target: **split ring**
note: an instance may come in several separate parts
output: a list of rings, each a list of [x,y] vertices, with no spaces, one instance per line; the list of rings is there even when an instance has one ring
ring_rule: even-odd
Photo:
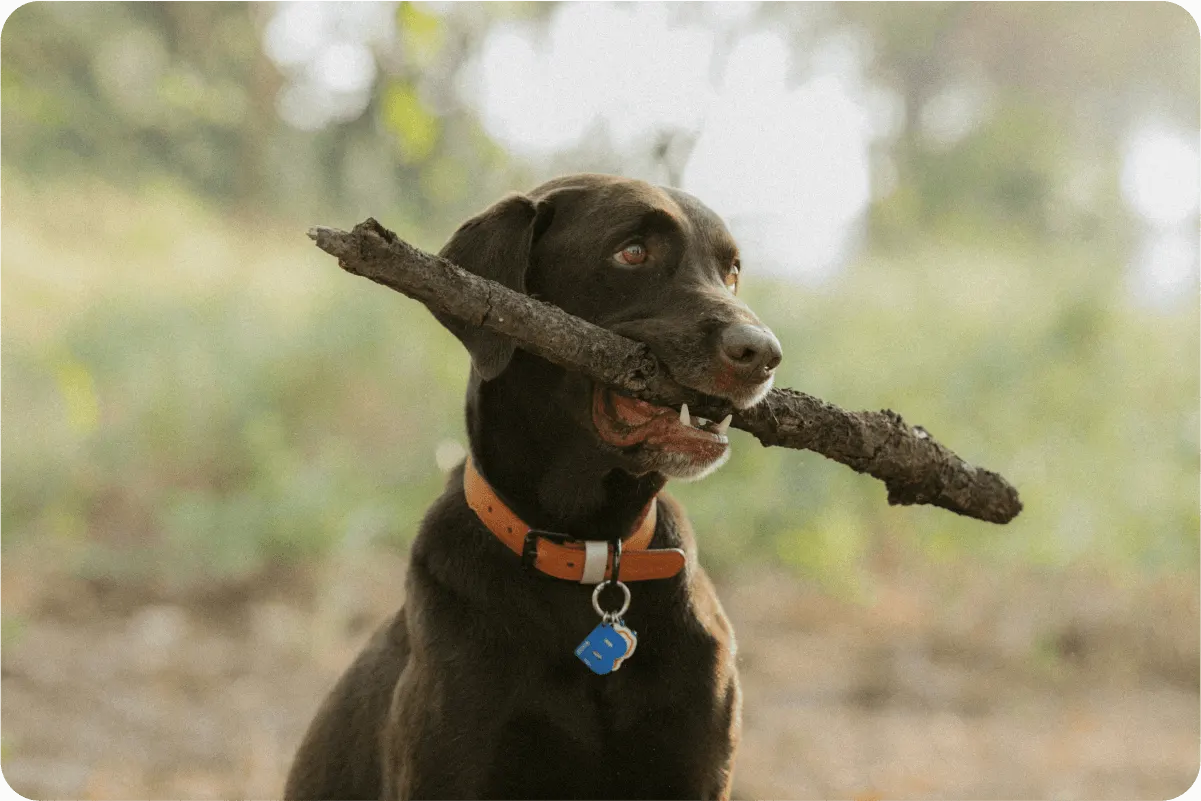
[[[631,593],[627,585],[620,581],[605,580],[597,584],[592,595],[592,604],[598,615],[605,619],[620,619],[629,608],[631,600]],[[606,612],[600,607],[599,597],[600,593],[605,586],[614,583],[623,591],[623,602],[621,608],[615,612]]]

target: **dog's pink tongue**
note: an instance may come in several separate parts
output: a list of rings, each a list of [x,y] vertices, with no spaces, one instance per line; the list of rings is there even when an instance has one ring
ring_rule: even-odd
[[[672,410],[608,391],[598,386],[594,394],[593,405],[593,421],[598,433],[603,440],[620,447],[626,447],[643,442],[655,430],[672,424],[674,414]]]
[[[640,400],[616,394],[611,394],[614,410],[621,422],[630,426],[637,426],[644,425],[658,415],[670,411]]]

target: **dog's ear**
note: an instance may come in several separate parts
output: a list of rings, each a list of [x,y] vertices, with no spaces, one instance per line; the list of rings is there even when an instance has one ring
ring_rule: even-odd
[[[438,254],[469,272],[495,281],[518,292],[525,292],[525,281],[538,214],[538,206],[525,196],[511,194],[462,224]],[[500,374],[510,362],[515,349],[514,343],[507,338],[450,317],[435,315],[444,326],[459,338],[469,352],[473,367],[484,380],[491,380]]]

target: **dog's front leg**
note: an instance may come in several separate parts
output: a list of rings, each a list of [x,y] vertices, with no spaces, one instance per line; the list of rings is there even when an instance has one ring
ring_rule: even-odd
[[[388,720],[381,742],[384,779],[382,798],[392,801],[399,799],[469,799],[486,797],[488,772],[491,762],[496,717],[480,705],[472,715],[472,705],[462,703],[462,699],[448,697],[448,686],[426,665],[412,659],[397,683]]]

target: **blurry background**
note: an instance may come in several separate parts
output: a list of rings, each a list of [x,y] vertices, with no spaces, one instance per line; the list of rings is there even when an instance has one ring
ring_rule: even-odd
[[[736,785],[739,796],[1170,798],[1186,790],[1198,771],[1198,28],[1172,4],[80,4],[23,5],[0,35],[3,249],[3,723],[0,758],[7,781],[27,797],[273,797],[305,724],[370,630],[401,603],[406,544],[465,445],[460,408],[469,360],[420,305],[341,271],[303,235],[313,223],[345,227],[372,215],[417,244],[435,250],[460,221],[502,195],[562,172],[607,171],[685,187],[724,216],[743,247],[744,295],[785,344],[779,381],[849,408],[895,408],[971,461],[1002,472],[1020,488],[1026,511],[1002,528],[930,508],[889,508],[882,485],[810,453],[767,449],[738,434],[729,466],[702,483],[678,485],[740,638],[747,707]]]

